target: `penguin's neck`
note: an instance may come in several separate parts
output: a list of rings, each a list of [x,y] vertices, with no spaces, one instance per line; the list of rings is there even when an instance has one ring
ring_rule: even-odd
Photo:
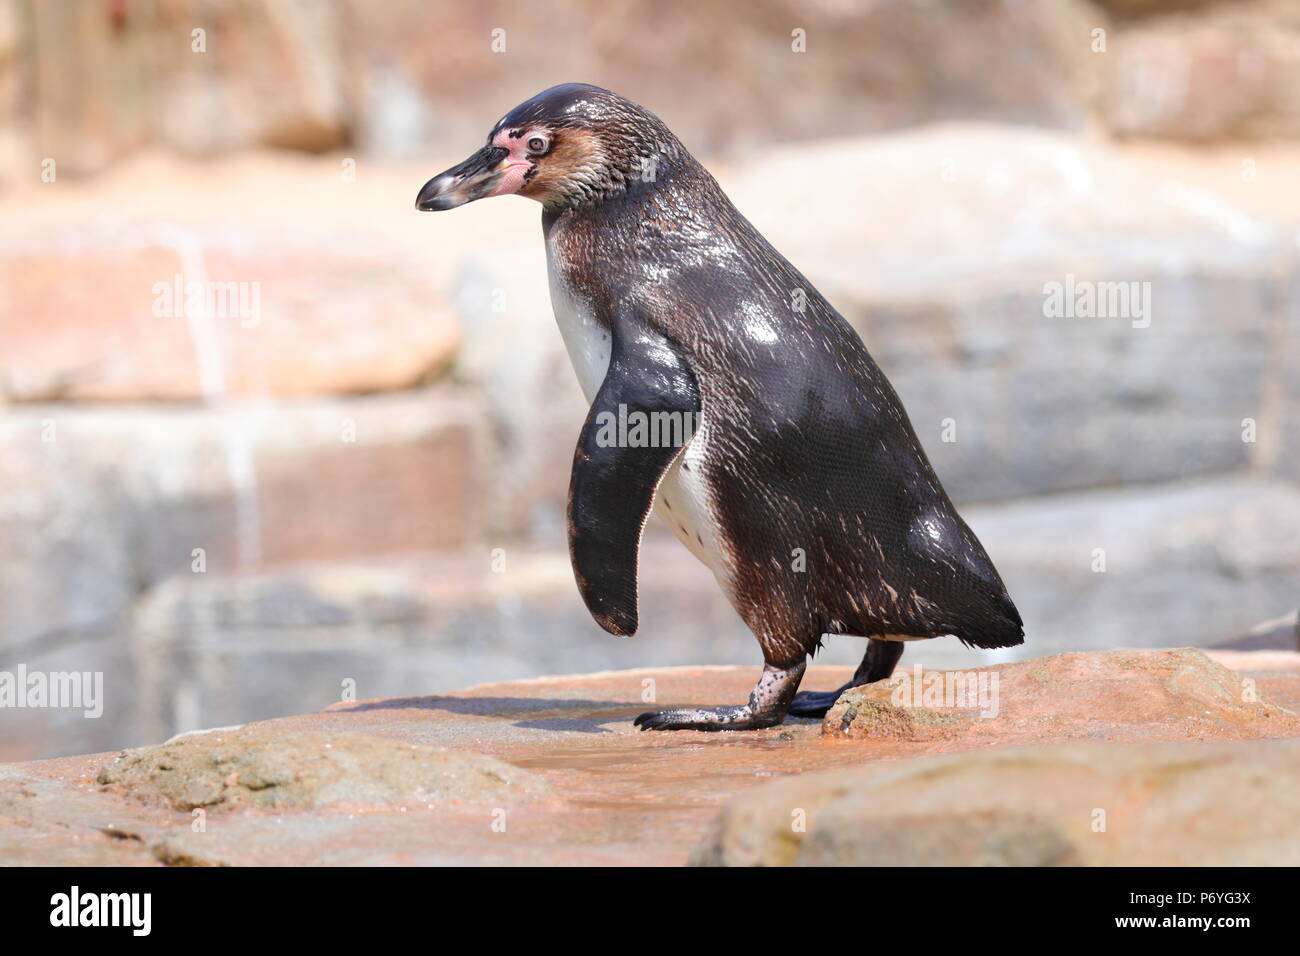
[[[647,208],[656,207],[664,213],[671,212],[674,216],[693,218],[702,207],[731,206],[712,176],[688,153],[679,147],[666,151],[654,162],[636,157],[627,158],[618,165],[628,171],[625,175],[605,177],[606,181],[618,183],[618,187],[568,203],[561,202],[544,208],[543,221],[544,232],[549,235],[552,224],[563,221],[596,223],[602,226],[623,226],[644,218]]]
[[[728,238],[749,227],[709,173],[686,153],[676,162],[662,167],[656,180],[631,183],[626,191],[597,202],[558,207],[544,207],[542,222],[553,291],[557,278],[607,330],[612,311],[627,302],[629,291],[653,288],[657,278],[696,261],[711,248],[722,248],[719,239]]]

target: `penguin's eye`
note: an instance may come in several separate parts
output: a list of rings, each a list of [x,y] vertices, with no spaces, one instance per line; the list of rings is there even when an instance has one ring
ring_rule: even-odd
[[[539,136],[534,136],[529,139],[526,145],[529,152],[536,155],[540,155],[546,151],[548,144],[546,138]]]

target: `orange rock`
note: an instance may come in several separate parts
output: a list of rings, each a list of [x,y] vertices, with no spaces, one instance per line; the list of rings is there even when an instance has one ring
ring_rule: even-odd
[[[293,396],[370,392],[407,388],[434,377],[449,365],[460,343],[457,321],[420,273],[403,269],[382,255],[366,253],[340,236],[329,242],[260,233],[208,235],[156,224],[123,225],[102,236],[89,229],[29,238],[20,252],[0,253],[0,284],[4,299],[0,314],[0,391],[15,401],[85,400],[100,401],[189,401],[254,396]]]
[[[443,696],[361,701],[195,737],[176,793],[218,798],[212,758],[223,735],[230,764],[244,766],[239,785],[321,765],[322,751],[293,743],[347,737],[355,793],[362,793],[368,754],[403,767],[408,758],[387,744],[448,748],[495,759],[545,781],[555,800],[516,799],[508,789],[462,800],[436,798],[429,809],[350,811],[347,804],[321,804],[306,790],[282,806],[259,809],[253,801],[231,801],[219,825],[195,834],[188,813],[95,787],[94,777],[109,759],[103,754],[0,767],[0,863],[29,859],[37,841],[48,858],[102,863],[279,864],[682,864],[695,852],[699,862],[766,863],[863,861],[1050,864],[1127,862],[1254,863],[1300,860],[1294,792],[1300,732],[1285,713],[1265,717],[1218,698],[1235,676],[1195,651],[1073,654],[1015,665],[1024,677],[1001,686],[1000,717],[977,724],[985,731],[932,739],[829,737],[815,721],[794,720],[759,732],[641,734],[629,721],[648,706],[733,703],[751,689],[758,668],[711,667],[626,670],[489,684]],[[1039,720],[1035,746],[1007,747],[1024,741],[1034,711],[1046,719],[1058,700],[1067,716],[1084,714],[1125,681],[1134,689],[1116,701],[1145,700],[1143,706],[1105,714],[1111,736],[1080,743],[1064,721]],[[1238,654],[1234,660],[1266,696],[1298,683],[1300,656]],[[808,677],[816,687],[846,679],[847,668],[817,668]],[[100,834],[107,817],[139,837],[108,842]],[[155,789],[160,774],[142,764],[134,785]],[[1112,741],[1141,738],[1155,727],[1163,740],[1136,746]],[[1175,739],[1177,727],[1192,736],[1219,736],[1208,744]],[[407,791],[404,770],[392,778],[398,804]],[[1233,736],[1288,736],[1290,740],[1232,740]]]
[[[847,691],[825,717],[823,730],[827,735],[868,738],[944,739],[1012,743],[1074,739],[1129,741],[1300,736],[1300,716],[1264,698],[1255,678],[1235,673],[1197,649],[1186,648],[1170,650],[1076,652],[959,672],[900,668],[891,679]]]
[[[1079,743],[972,752],[807,775],[758,788],[732,801],[714,822],[691,859],[701,865],[1019,866],[1201,866],[1295,865],[1300,862],[1300,806],[1291,796],[1300,784],[1300,739],[1275,742],[1120,744]]]

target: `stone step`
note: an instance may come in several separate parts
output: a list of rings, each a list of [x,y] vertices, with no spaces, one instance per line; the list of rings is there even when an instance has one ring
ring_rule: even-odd
[[[0,535],[7,542],[0,561],[0,647],[11,648],[38,638],[101,627],[127,613],[138,592],[171,575],[253,569],[306,560],[339,560],[397,551],[457,547],[481,536],[487,466],[484,420],[474,397],[452,386],[403,393],[291,403],[250,403],[216,406],[141,406],[98,408],[62,404],[17,406],[0,416]]]
[[[134,211],[112,222],[43,225],[0,231],[0,395],[14,402],[83,401],[213,401],[227,398],[361,393],[411,388],[435,377],[451,363],[460,342],[456,319],[438,296],[436,283],[408,257],[372,245],[363,235],[243,222],[180,222],[138,216]]]

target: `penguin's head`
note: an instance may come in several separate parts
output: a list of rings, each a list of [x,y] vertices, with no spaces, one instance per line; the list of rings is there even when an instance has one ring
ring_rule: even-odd
[[[666,154],[677,154],[677,142],[658,119],[627,99],[595,86],[573,83],[552,87],[514,108],[494,126],[484,147],[463,162],[428,180],[415,200],[418,211],[448,210],[480,198],[512,194],[527,196],[555,209],[602,198],[623,190]]]

